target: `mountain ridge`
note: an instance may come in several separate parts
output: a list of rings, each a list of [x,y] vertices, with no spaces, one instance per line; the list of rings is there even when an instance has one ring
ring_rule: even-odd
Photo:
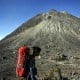
[[[14,31],[10,34],[8,35],[4,38],[2,39],[4,39],[12,35],[16,35],[16,32],[21,33],[19,32],[26,30],[24,29],[29,28],[36,25],[40,22],[42,21],[40,20],[44,20],[40,17],[42,16],[43,18],[46,14],[50,13],[48,14],[53,14],[51,13],[55,14],[58,13],[56,14],[61,14],[65,16],[68,15],[66,16],[71,16],[75,19],[79,19],[80,21],[80,18],[79,18],[68,13],[64,11],[58,12],[55,10],[54,9],[50,10],[48,13],[44,13],[38,14],[24,23]],[[32,25],[33,26],[30,25],[31,23]],[[26,26],[27,26],[27,27],[26,28]]]

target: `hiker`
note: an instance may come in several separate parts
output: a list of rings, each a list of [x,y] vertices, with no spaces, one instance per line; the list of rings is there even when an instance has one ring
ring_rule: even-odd
[[[32,47],[31,49],[30,47],[26,46],[25,45],[19,48],[19,51],[18,51],[18,61],[17,61],[16,74],[20,77],[21,80],[36,80],[35,76],[37,74],[37,71],[35,67],[35,56],[38,56],[41,50],[39,47]],[[29,76],[30,75],[30,76]],[[29,79],[28,78],[29,78]],[[31,79],[30,79],[31,78]]]
[[[32,47],[32,50],[29,50],[34,52],[30,52],[33,54],[30,54],[29,58],[29,62],[30,66],[29,65],[30,69],[31,80],[36,80],[35,75],[37,74],[37,70],[35,66],[35,57],[38,56],[39,56],[41,49],[38,47]]]

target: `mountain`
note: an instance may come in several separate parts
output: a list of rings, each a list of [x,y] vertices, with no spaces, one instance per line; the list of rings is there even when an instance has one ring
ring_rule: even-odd
[[[46,71],[50,70],[48,69],[57,68],[55,67],[60,68],[62,72],[61,74],[66,77],[69,77],[69,79],[71,74],[76,71],[79,76],[80,73],[78,70],[79,70],[80,65],[79,60],[80,62],[80,18],[74,16],[64,11],[62,12],[57,12],[56,10],[52,10],[46,13],[42,13],[35,16],[31,19],[28,21],[24,23],[18,28],[10,34],[6,36],[3,40],[0,41],[0,78],[2,79],[6,78],[6,80],[12,80],[16,79],[17,80],[17,78],[15,74],[15,69],[16,65],[17,55],[18,48],[24,44],[25,44],[31,47],[34,46],[39,46],[41,49],[41,54],[40,52],[41,59],[38,59],[36,56],[36,65],[38,72],[38,74],[41,78],[45,76],[44,74],[49,73]],[[59,57],[61,55],[65,55],[67,58],[67,60],[60,61],[56,61],[55,58],[57,56]],[[78,67],[73,67],[76,66]],[[51,80],[50,78],[49,80]],[[53,78],[52,80],[54,80]]]

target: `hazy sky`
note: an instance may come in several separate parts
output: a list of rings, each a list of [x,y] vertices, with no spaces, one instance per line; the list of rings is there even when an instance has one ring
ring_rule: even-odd
[[[1,39],[13,31],[23,23],[35,15],[39,13],[46,12],[52,9],[54,9],[58,11],[66,11],[76,16],[80,16],[80,0],[0,0],[0,39]]]

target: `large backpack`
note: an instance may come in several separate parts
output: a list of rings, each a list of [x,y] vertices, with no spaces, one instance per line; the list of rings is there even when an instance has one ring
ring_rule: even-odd
[[[29,47],[25,46],[21,47],[20,46],[18,53],[18,57],[16,69],[16,74],[20,77],[24,77],[25,73],[25,69],[26,70],[24,66],[28,57],[29,53]]]

